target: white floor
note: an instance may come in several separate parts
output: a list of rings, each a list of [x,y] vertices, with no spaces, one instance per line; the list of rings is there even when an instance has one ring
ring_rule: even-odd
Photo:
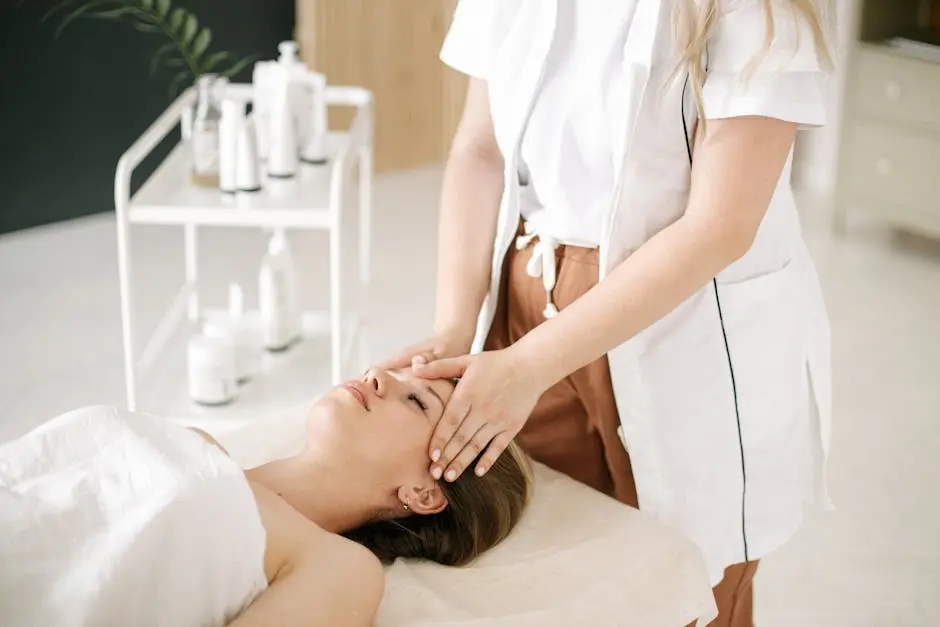
[[[838,512],[812,515],[796,541],[764,563],[758,581],[758,622],[760,626],[916,627],[940,624],[940,423],[940,244],[891,234],[873,225],[857,225],[845,236],[831,236],[826,213],[806,211],[805,226],[823,280],[834,328],[835,420],[830,475]],[[112,216],[104,215],[0,238],[0,343],[5,358],[0,363],[0,441],[12,438],[52,415],[83,404],[123,402],[115,237]],[[441,173],[431,169],[379,179],[376,192],[373,307],[381,314],[372,344],[382,355],[425,334],[432,322],[436,241],[436,200]],[[182,277],[182,236],[176,229],[152,228],[135,231],[139,312],[146,324],[154,324]],[[249,303],[254,299],[255,272],[264,246],[261,234],[231,230],[203,235],[202,273],[212,283],[207,296],[220,303],[229,280],[244,283]],[[326,302],[325,238],[308,234],[291,240],[307,275],[305,299],[314,304]],[[311,398],[326,385],[321,374],[311,373]]]

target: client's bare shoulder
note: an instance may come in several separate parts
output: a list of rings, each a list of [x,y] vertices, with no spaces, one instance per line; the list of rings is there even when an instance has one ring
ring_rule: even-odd
[[[380,563],[369,550],[340,536],[325,531],[304,517],[275,493],[258,483],[250,482],[266,533],[265,570],[270,588],[251,605],[233,625],[240,627],[268,624],[344,627],[363,627],[371,625],[384,592],[384,572]]]

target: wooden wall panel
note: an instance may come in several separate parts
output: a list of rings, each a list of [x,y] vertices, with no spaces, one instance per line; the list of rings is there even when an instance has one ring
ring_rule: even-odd
[[[366,87],[374,91],[376,111],[375,162],[377,171],[396,170],[442,162],[454,130],[467,81],[441,63],[438,56],[456,0],[297,0],[296,38],[300,45],[302,58],[313,68],[324,73],[331,84],[352,84]],[[348,125],[348,116],[331,116],[331,125]]]
[[[442,154],[446,156],[449,150],[452,138],[460,119],[463,109],[467,88],[468,80],[467,76],[456,71],[441,63],[443,74],[443,86],[442,109],[443,113],[441,135],[441,146]],[[458,0],[448,0],[442,4],[447,5],[446,12],[449,21]]]

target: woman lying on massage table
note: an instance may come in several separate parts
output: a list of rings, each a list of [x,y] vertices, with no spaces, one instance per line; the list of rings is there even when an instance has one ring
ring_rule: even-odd
[[[356,627],[370,625],[383,595],[384,579],[381,563],[399,557],[423,558],[450,565],[463,565],[505,538],[519,519],[529,498],[531,477],[528,461],[515,449],[482,478],[468,474],[455,484],[433,480],[426,465],[429,436],[454,388],[452,381],[422,381],[406,371],[375,371],[332,390],[314,405],[307,420],[307,445],[301,453],[242,472],[208,433],[189,430],[163,419],[97,407],[67,413],[0,449],[0,610],[4,625],[253,625]]]

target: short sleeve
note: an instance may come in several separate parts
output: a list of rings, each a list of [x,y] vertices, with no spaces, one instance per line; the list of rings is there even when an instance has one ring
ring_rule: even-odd
[[[494,0],[458,0],[451,25],[440,52],[440,58],[444,63],[458,71],[473,77],[486,80],[489,74],[490,65],[493,54],[493,38]]]
[[[779,0],[770,0],[773,9],[774,35],[768,47],[764,2],[760,0],[728,0],[708,46],[708,74],[703,90],[703,107],[707,118],[716,119],[756,115],[775,118],[796,123],[805,128],[821,126],[826,123],[830,103],[829,74],[817,49],[814,34],[806,19],[794,9]]]

